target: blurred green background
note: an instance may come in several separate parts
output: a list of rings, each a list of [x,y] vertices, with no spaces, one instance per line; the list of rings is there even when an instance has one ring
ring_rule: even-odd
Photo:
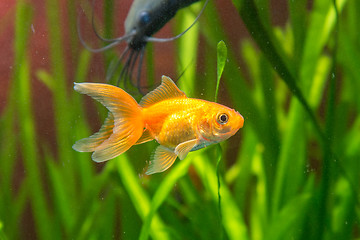
[[[172,43],[148,44],[143,79],[156,85],[163,73],[175,79],[184,72],[177,84],[189,96],[213,101],[216,87],[217,59],[217,43],[222,40],[226,43],[228,55],[219,90],[219,102],[237,109],[245,118],[244,128],[226,142],[191,153],[182,161],[178,161],[166,172],[149,176],[144,175],[151,152],[157,143],[148,143],[134,147],[126,153],[104,164],[92,162],[90,154],[74,152],[71,147],[74,142],[98,130],[106,114],[105,109],[72,90],[72,82],[104,82],[107,68],[121,51],[121,46],[100,54],[91,54],[79,44],[75,20],[80,14],[86,41],[97,46],[102,45],[90,31],[91,2],[79,2],[67,0],[20,0],[0,2],[1,85],[0,108],[0,239],[260,239],[360,239],[360,163],[360,30],[360,2],[356,0],[271,1],[265,0],[211,0],[198,24],[181,38]],[[123,22],[130,3],[125,1],[99,0],[95,9],[97,25],[101,34],[108,37],[117,37],[123,30]],[[159,33],[163,37],[178,34],[192,23],[204,1],[178,12],[174,20]]]

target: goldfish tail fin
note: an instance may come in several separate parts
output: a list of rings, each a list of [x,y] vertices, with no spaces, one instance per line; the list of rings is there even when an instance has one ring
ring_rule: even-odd
[[[79,140],[72,146],[74,150],[78,151],[79,152],[94,152],[98,146],[100,146],[104,141],[110,137],[113,132],[114,123],[114,119],[112,114],[110,111],[107,118],[106,118],[104,123],[98,132],[90,136],[90,137]]]
[[[94,152],[92,155],[92,159],[97,162],[101,162],[109,160],[125,152],[139,140],[143,133],[144,125],[142,118],[141,111],[142,109],[132,97],[120,88],[107,84],[85,83],[75,83],[74,89],[79,92],[90,96],[98,101],[103,105],[111,112],[99,132],[89,137],[76,142],[73,147],[76,150]]]

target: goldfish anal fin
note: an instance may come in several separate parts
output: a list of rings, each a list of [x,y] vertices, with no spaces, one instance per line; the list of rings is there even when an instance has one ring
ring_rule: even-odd
[[[147,171],[146,174],[149,175],[156,173],[165,171],[166,170],[173,164],[177,157],[173,150],[167,148],[161,145],[156,148],[154,155],[152,157]]]
[[[175,149],[175,154],[178,155],[180,160],[183,160],[191,150],[195,147],[198,142],[198,140],[197,139],[193,139],[179,144]]]
[[[101,162],[109,160],[118,156],[126,151],[137,142],[140,137],[142,133],[142,129],[140,129],[128,122],[124,122],[122,126],[120,126],[118,131],[113,133],[110,137],[97,147],[92,155],[92,159],[96,162]]]
[[[154,140],[154,138],[151,134],[149,130],[145,129],[142,135],[139,140],[134,144],[138,145],[136,144],[141,144],[149,141]]]
[[[162,101],[167,99],[178,98],[186,98],[186,97],[185,93],[180,90],[170,78],[166,76],[162,76],[162,81],[161,85],[157,87],[157,88],[150,92],[142,98],[139,104],[143,107],[148,107],[154,104]]]
[[[107,118],[106,118],[104,123],[98,132],[94,134],[87,138],[82,139],[78,141],[72,146],[74,150],[81,152],[92,152],[107,139],[108,139],[113,132],[114,123],[114,119],[112,114],[110,111]]]

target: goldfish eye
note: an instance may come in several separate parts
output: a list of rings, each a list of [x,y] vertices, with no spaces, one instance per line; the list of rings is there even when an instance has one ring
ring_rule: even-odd
[[[219,114],[217,118],[217,122],[220,124],[225,124],[227,123],[229,118],[227,114],[223,113]]]

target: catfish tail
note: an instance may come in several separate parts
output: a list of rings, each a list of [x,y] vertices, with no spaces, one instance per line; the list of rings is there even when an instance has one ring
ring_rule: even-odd
[[[97,162],[102,162],[112,159],[125,152],[139,140],[143,133],[144,127],[144,123],[142,117],[142,109],[132,97],[122,89],[108,84],[86,83],[75,83],[74,89],[80,93],[88,95],[100,102],[103,105],[110,111],[103,125],[98,132],[87,138],[82,139],[78,141],[73,145],[73,149],[80,152],[93,152],[92,159]]]

